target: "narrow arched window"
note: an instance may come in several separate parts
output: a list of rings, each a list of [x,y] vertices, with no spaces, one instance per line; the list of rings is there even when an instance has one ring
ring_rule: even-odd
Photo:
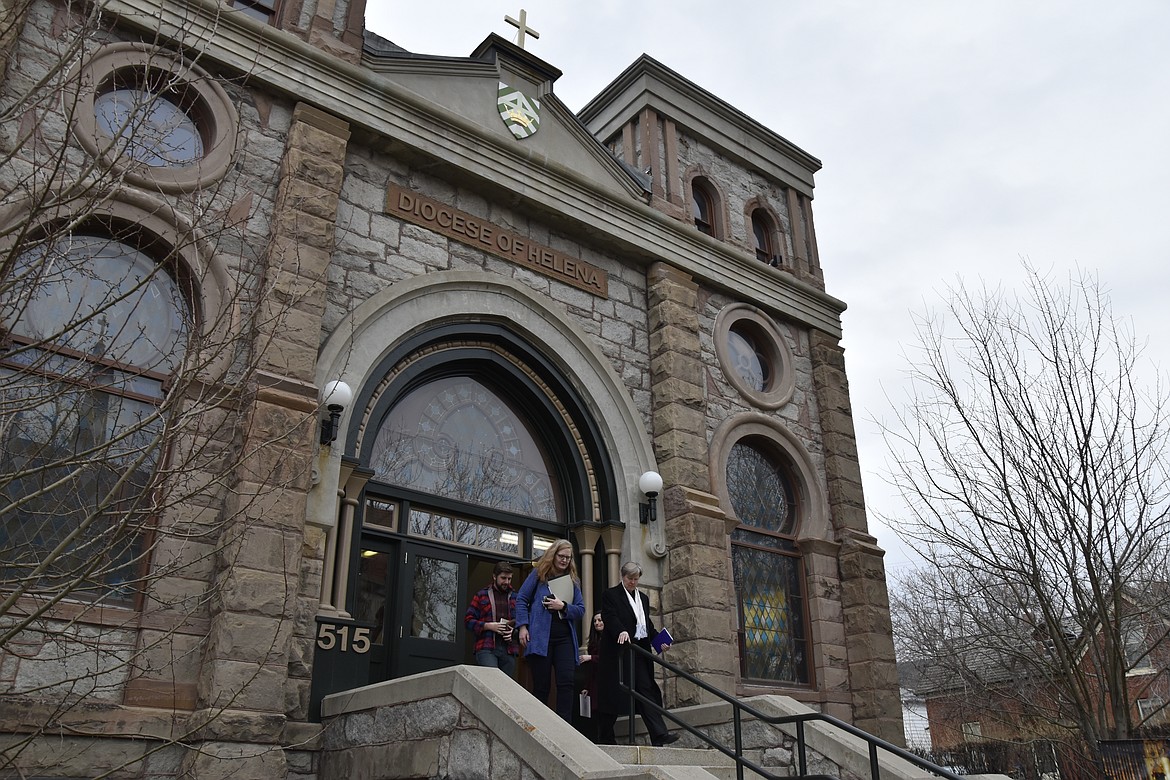
[[[714,199],[708,186],[700,180],[694,180],[692,184],[692,203],[693,211],[692,215],[695,226],[699,231],[711,236],[715,237],[715,214]]]
[[[778,265],[779,259],[774,247],[773,240],[774,231],[773,222],[764,210],[756,208],[752,213],[751,219],[754,242],[757,259],[767,264],[774,266]]]
[[[145,538],[153,518],[155,475],[162,458],[166,421],[161,406],[167,382],[183,362],[192,318],[179,284],[148,250],[100,231],[69,234],[19,253],[1,284],[6,293],[0,309],[3,342],[0,351],[0,588],[20,594],[65,596],[70,599],[131,603],[145,567]]]

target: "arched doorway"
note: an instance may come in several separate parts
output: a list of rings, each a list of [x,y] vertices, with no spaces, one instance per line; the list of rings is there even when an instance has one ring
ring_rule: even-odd
[[[513,562],[526,576],[530,560],[558,538],[572,538],[572,528],[617,515],[613,475],[596,426],[574,387],[539,350],[501,324],[438,326],[402,343],[380,362],[358,399],[349,437],[361,467],[372,473],[355,508],[348,609],[356,620],[372,623],[371,682],[472,661],[472,641],[463,627],[463,615],[473,593],[489,581],[491,566],[500,558]]]

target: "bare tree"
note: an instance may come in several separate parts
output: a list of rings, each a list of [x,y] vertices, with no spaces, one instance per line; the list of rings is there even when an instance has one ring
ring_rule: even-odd
[[[307,476],[260,455],[280,439],[303,441],[313,415],[307,410],[287,424],[254,424],[252,404],[269,339],[295,301],[275,291],[275,278],[289,269],[267,268],[267,233],[276,187],[240,174],[250,152],[234,138],[220,139],[187,128],[199,67],[189,52],[143,39],[120,42],[127,65],[110,71],[108,83],[93,84],[86,65],[118,39],[96,4],[0,0],[0,259],[0,656],[7,670],[0,680],[0,712],[25,707],[20,736],[0,743],[0,774],[22,769],[21,754],[80,702],[122,703],[131,689],[151,692],[197,676],[210,608],[266,491],[303,487]],[[211,181],[152,188],[141,171],[199,168],[203,143],[231,143],[237,165]],[[175,730],[170,741],[181,741],[207,722],[205,718]],[[230,700],[197,702],[206,712],[233,706]],[[291,603],[300,585],[294,571],[285,598]],[[236,101],[247,101],[247,92],[228,83]]]
[[[900,578],[892,598],[901,659],[923,662],[937,691],[951,691],[953,704],[966,703],[970,713],[996,713],[1022,736],[1075,735],[1095,754],[1098,740],[1129,737],[1140,724],[1135,701],[1167,701],[1165,651],[1170,604],[1167,586],[1170,546],[1170,506],[1167,477],[1167,400],[1162,382],[1143,362],[1139,340],[1115,314],[1098,280],[1082,272],[1063,286],[1027,267],[1028,284],[1025,296],[959,285],[949,291],[944,317],[925,317],[918,326],[919,350],[910,357],[911,396],[883,431],[892,455],[892,479],[906,501],[906,515],[887,519],[926,561],[925,569]]]

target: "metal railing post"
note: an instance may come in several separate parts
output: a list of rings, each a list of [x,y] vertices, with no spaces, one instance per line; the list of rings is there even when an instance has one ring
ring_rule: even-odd
[[[807,774],[807,758],[805,748],[805,740],[804,721],[802,720],[796,722],[798,757],[798,766],[799,774],[803,775]]]
[[[628,677],[630,693],[628,715],[627,719],[628,727],[628,744],[632,746],[635,742],[635,724],[634,720],[636,712],[636,684],[635,677],[636,673],[635,660],[632,643],[627,643],[627,650],[625,656],[628,661]]]
[[[790,726],[795,727],[797,740],[796,751],[800,776],[807,775],[808,769],[806,722],[816,720],[863,740],[868,746],[872,780],[880,780],[879,749],[904,760],[916,767],[948,780],[964,780],[960,776],[904,749],[870,734],[834,717],[817,712],[787,716],[768,715],[703,681],[686,671],[630,642],[626,652],[619,655],[619,663],[629,663],[629,678],[623,675],[618,687],[629,693],[629,741],[633,745],[635,730],[633,722],[639,702],[643,708],[656,708],[663,716],[701,741],[735,761],[737,778],[743,780],[745,768],[764,778],[779,780],[780,776],[766,769],[743,755],[743,714],[746,713],[762,723],[777,727]],[[635,653],[642,653],[654,664],[659,665],[732,707],[734,749],[718,742],[707,733],[693,727],[635,690]],[[825,774],[814,776],[825,779]],[[631,686],[626,688],[627,678]]]

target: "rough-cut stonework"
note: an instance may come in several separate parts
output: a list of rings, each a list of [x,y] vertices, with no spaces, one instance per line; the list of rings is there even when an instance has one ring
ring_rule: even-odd
[[[291,2],[268,27],[209,0],[114,0],[101,19],[85,19],[54,0],[0,1],[0,15],[19,22],[0,31],[0,106],[21,105],[0,131],[1,232],[28,215],[31,194],[83,176],[103,193],[100,217],[137,224],[163,240],[191,236],[177,257],[200,327],[200,372],[176,392],[175,413],[203,409],[172,453],[190,458],[173,483],[197,498],[159,511],[157,544],[136,610],[63,601],[11,640],[0,655],[0,775],[13,766],[28,774],[71,776],[107,769],[116,778],[219,777],[364,778],[391,764],[405,776],[536,778],[544,772],[510,747],[501,724],[444,695],[338,716],[325,733],[311,721],[319,618],[349,620],[367,491],[378,479],[366,456],[393,379],[442,350],[433,343],[408,356],[410,345],[460,327],[440,347],[481,348],[545,395],[568,448],[555,456],[565,486],[578,479],[584,497],[558,531],[576,542],[589,607],[629,558],[642,564],[656,618],[677,637],[669,660],[734,696],[781,693],[897,742],[901,731],[882,553],[868,533],[840,334],[841,303],[825,294],[810,205],[819,161],[647,57],[639,60],[576,117],[551,92],[559,71],[493,35],[468,59],[404,57],[375,35],[363,37],[361,0]],[[233,126],[231,164],[190,191],[142,186],[89,156],[63,106],[95,54],[136,42],[178,69],[176,51],[199,52],[196,74],[220,84],[232,109],[205,110]],[[743,679],[731,539],[738,522],[725,485],[727,451],[743,435],[771,437],[788,459],[802,498],[793,539],[803,563],[811,684]],[[596,293],[388,213],[390,187],[417,194],[605,273],[608,294]],[[729,379],[717,322],[734,307],[749,308],[783,343],[784,399],[766,405]],[[519,143],[500,122],[494,92],[502,79],[544,100],[542,131]],[[335,442],[319,444],[321,386],[342,377],[354,387],[356,407],[344,410]],[[717,195],[714,238],[698,233],[691,219],[691,186],[697,180]],[[756,259],[751,218],[759,208],[776,224],[777,266]],[[639,523],[639,475],[656,470],[665,480],[656,522]],[[708,706],[712,696],[679,677],[662,682],[670,706]],[[791,767],[790,745],[780,736],[752,747],[768,765]],[[64,165],[54,181],[46,172],[54,149]],[[532,358],[507,352],[503,331]],[[453,513],[475,515],[476,506],[448,502]],[[43,80],[52,89],[20,103]]]
[[[617,780],[655,776],[682,777],[710,776],[695,767],[722,766],[728,775],[735,769],[709,750],[701,737],[680,728],[681,740],[673,747],[692,749],[686,754],[675,752],[666,766],[650,771],[654,753],[642,757],[639,747],[597,747],[558,718],[547,719],[525,707],[524,692],[494,671],[464,667],[374,686],[351,698],[340,696],[327,701],[319,780],[346,780],[353,777],[408,778],[503,778],[507,780],[602,778]],[[802,757],[795,724],[781,722],[813,711],[783,696],[758,696],[744,702],[750,709],[741,713],[740,738],[744,757],[780,777],[798,775]],[[864,742],[824,721],[805,722],[804,774],[863,780],[871,776],[870,754]],[[727,704],[694,705],[676,713],[686,725],[726,746],[735,743],[735,727],[729,720]],[[926,776],[921,769],[886,751],[877,752],[880,776],[892,780],[912,780]],[[642,731],[634,737],[638,744],[646,737]]]

